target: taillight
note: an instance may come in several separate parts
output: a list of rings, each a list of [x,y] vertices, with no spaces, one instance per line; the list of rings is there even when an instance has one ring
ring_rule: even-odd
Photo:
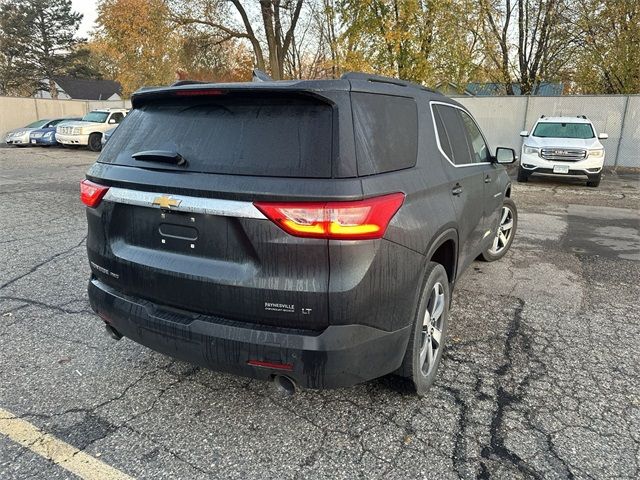
[[[92,208],[97,206],[108,191],[109,187],[101,185],[95,183],[85,179],[80,182],[80,198],[82,202],[87,206]]]
[[[401,206],[405,197],[403,193],[395,193],[387,195],[357,201],[343,202],[312,202],[280,203],[256,202],[255,206],[267,217],[291,235],[302,237],[352,240],[381,238],[384,234],[390,221]]]

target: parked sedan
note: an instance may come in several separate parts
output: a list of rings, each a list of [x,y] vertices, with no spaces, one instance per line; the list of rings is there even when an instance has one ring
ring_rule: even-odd
[[[55,145],[59,145],[55,137],[56,127],[59,125],[63,125],[67,122],[81,120],[81,117],[72,117],[70,118],[63,118],[51,120],[41,128],[31,131],[29,138],[32,145],[50,146]]]
[[[27,146],[30,142],[30,135],[31,131],[41,128],[52,120],[46,119],[42,119],[34,122],[24,127],[12,130],[8,132],[5,137],[5,141],[7,144],[19,146]]]

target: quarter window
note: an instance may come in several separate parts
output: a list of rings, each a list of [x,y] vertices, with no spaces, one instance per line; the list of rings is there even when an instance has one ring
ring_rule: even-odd
[[[442,149],[449,159],[453,160],[453,156],[451,144],[447,132],[440,114],[439,109],[434,108],[434,115],[439,142]]]
[[[436,104],[431,106],[434,110],[434,116],[441,119],[443,128],[441,129],[436,119],[436,126],[438,130],[438,136],[442,150],[452,163],[456,165],[463,165],[473,163],[467,139],[466,130],[461,117],[459,109],[452,106]],[[446,147],[447,139],[450,147]]]
[[[354,92],[351,94],[354,123],[355,142],[358,170],[359,175],[367,175],[393,171],[409,168],[415,166],[417,157],[418,133],[418,124],[417,107],[414,98],[375,94]]]
[[[489,151],[482,135],[474,120],[465,112],[459,110],[461,117],[467,133],[471,155],[473,163],[489,162],[490,160]]]

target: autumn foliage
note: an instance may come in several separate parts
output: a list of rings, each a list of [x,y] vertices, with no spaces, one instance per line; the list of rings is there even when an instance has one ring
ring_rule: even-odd
[[[263,69],[276,78],[317,78],[336,77],[347,71],[357,70],[394,76],[433,86],[448,85],[461,92],[468,82],[491,82],[502,86],[505,94],[515,93],[511,85],[518,85],[521,92],[531,93],[540,82],[562,82],[570,91],[578,93],[632,93],[640,91],[640,61],[637,52],[640,28],[640,3],[636,0],[189,0],[99,0],[97,27],[90,42],[94,60],[108,76],[121,82],[125,96],[142,86],[167,84],[182,78],[211,81],[249,80],[253,67]]]

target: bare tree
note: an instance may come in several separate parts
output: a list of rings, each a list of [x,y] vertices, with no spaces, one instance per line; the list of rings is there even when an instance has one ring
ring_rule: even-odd
[[[569,58],[571,50],[571,43],[565,15],[566,0],[480,0],[481,11],[486,23],[485,48],[499,72],[508,94],[514,94],[512,81],[519,83],[522,94],[531,94],[540,80],[551,74]],[[496,44],[498,49],[492,47],[492,43]]]
[[[282,79],[284,75],[284,69],[285,59],[291,47],[303,4],[305,0],[259,0],[259,14],[262,32],[257,31],[257,19],[250,12],[240,0],[229,0],[240,19],[240,23],[234,22],[226,8],[226,3],[221,0],[195,0],[191,2],[172,2],[172,8],[175,22],[180,25],[195,25],[209,28],[212,35],[216,36],[220,43],[224,42],[233,38],[240,39],[246,39],[251,45],[255,58],[256,67],[263,70],[268,66],[273,79]],[[268,49],[266,57],[263,48],[263,42]]]

